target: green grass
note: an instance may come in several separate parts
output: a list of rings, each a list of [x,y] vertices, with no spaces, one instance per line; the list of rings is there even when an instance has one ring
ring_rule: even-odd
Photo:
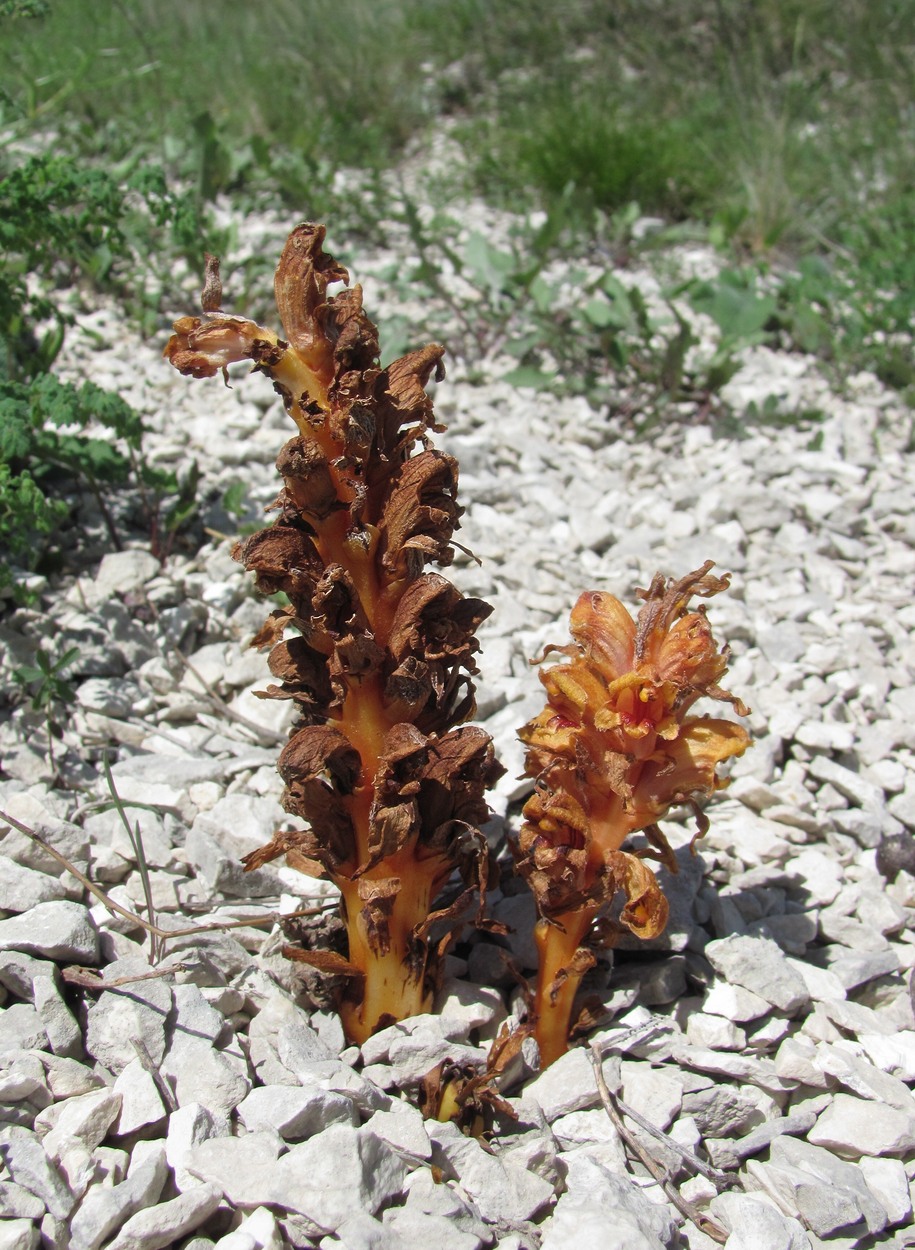
[[[443,114],[455,119],[473,179],[496,200],[546,203],[574,185],[586,205],[612,210],[634,199],[647,211],[719,221],[726,233],[757,252],[835,243],[862,209],[861,188],[879,179],[881,200],[898,195],[912,165],[915,9],[908,0],[615,0],[568,0],[564,4],[499,0],[277,0],[266,6],[206,0],[52,0],[47,17],[0,24],[0,67],[9,113],[17,109],[27,125],[65,130],[73,141],[118,160],[141,146],[173,160],[193,154],[208,192],[239,184],[286,149],[305,171],[292,186],[300,193],[310,167],[386,167]]]
[[[268,5],[206,0],[50,0],[44,17],[0,19],[0,106],[10,134],[54,136],[55,143],[114,167],[155,159],[196,185],[203,201],[224,190],[281,199],[295,214],[324,214],[335,173],[350,166],[381,173],[394,167],[405,150],[420,154],[444,123],[465,153],[451,187],[482,193],[495,205],[517,209],[573,204],[584,242],[611,216],[637,202],[642,212],[697,223],[740,258],[792,263],[821,254],[860,291],[859,308],[839,338],[864,361],[876,335],[903,332],[912,314],[911,226],[915,218],[915,7],[910,0],[614,0],[367,0],[276,0]],[[388,217],[383,187],[371,201],[346,190],[331,201],[350,226]],[[877,344],[888,377],[906,370]]]

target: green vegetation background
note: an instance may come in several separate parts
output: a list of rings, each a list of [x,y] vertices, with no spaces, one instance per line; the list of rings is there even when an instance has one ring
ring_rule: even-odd
[[[37,131],[52,130],[76,150],[112,163],[150,158],[177,165],[210,161],[201,173],[207,193],[242,186],[259,172],[288,195],[307,197],[309,183],[345,166],[389,167],[405,147],[446,119],[466,156],[466,182],[504,205],[549,201],[573,183],[582,206],[614,210],[635,199],[645,212],[717,222],[728,236],[753,249],[825,247],[893,252],[893,239],[911,227],[915,98],[915,6],[905,0],[530,0],[523,7],[512,0],[276,0],[265,6],[230,0],[69,0],[38,4],[23,5],[45,15],[6,20],[0,28],[0,71],[8,123],[18,117]]]
[[[176,260],[199,274],[205,248],[231,257],[231,236],[210,208],[225,193],[241,212],[261,206],[330,221],[336,249],[363,235],[380,239],[393,219],[409,233],[417,262],[390,275],[429,310],[425,335],[448,323],[464,361],[513,354],[517,385],[576,387],[599,407],[613,403],[614,369],[641,388],[635,406],[655,416],[673,401],[709,414],[743,347],[759,341],[818,354],[838,379],[864,366],[913,401],[912,314],[915,293],[915,7],[910,0],[526,0],[275,0],[265,6],[226,0],[0,0],[0,408],[0,542],[20,558],[67,513],[52,478],[79,479],[97,498],[99,475],[132,477],[140,487],[154,550],[193,512],[192,485],[139,473],[141,427],[113,399],[57,386],[50,376],[68,319],[53,296],[75,278],[114,291],[148,334],[162,329],[164,304],[173,304]],[[680,302],[663,327],[625,283],[625,266],[639,251],[685,237],[711,242],[723,255],[720,278],[664,292]],[[468,194],[521,214],[541,210],[541,225],[521,222],[510,255],[476,234],[458,243],[462,222],[449,211]],[[554,258],[597,260],[603,270],[574,309],[561,309],[545,274]],[[255,258],[232,280],[233,308],[260,315],[274,257]],[[717,323],[720,346],[698,375],[687,366],[695,337],[682,299]],[[422,161],[445,137],[448,159],[427,176]],[[407,157],[422,186],[409,192],[395,175]],[[388,325],[389,356],[417,327]],[[103,441],[54,431],[94,424],[106,431]],[[454,292],[455,273],[477,292],[469,303]],[[653,231],[632,229],[645,214],[658,220]],[[167,522],[159,496],[178,495]]]

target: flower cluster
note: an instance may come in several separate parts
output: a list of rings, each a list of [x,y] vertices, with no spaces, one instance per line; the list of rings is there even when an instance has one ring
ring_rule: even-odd
[[[593,957],[584,939],[603,907],[621,892],[625,901],[618,921],[644,939],[657,936],[666,925],[669,907],[645,858],[659,858],[675,871],[676,861],[656,822],[673,804],[691,803],[721,787],[717,766],[747,749],[747,732],[733,721],[689,715],[700,696],[731,702],[737,715],[747,715],[744,705],[718,685],[727,668],[727,651],[717,649],[703,606],[689,608],[692,596],[711,596],[726,588],[729,578],[712,576],[712,562],[676,581],[657,575],[648,590],[639,592],[644,602],[636,621],[619,601],[607,593],[583,593],[571,614],[571,645],[546,648],[567,659],[540,671],[548,702],[544,710],[520,731],[527,748],[526,771],[537,780],[536,790],[527,803],[517,851],[518,867],[535,894],[541,920],[536,931],[541,957],[537,995],[537,1028],[544,1065],[564,1051],[574,994]],[[624,840],[634,831],[643,831],[650,846],[640,851],[622,851]]]

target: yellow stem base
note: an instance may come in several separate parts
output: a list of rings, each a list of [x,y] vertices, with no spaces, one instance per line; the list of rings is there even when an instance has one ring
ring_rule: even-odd
[[[540,1050],[542,1071],[567,1051],[573,1005],[585,968],[575,968],[574,956],[597,913],[598,908],[584,908],[557,916],[554,923],[541,919],[534,930],[539,956],[539,966],[535,997],[535,1034]]]
[[[428,917],[432,880],[416,876],[405,881],[386,918],[386,941],[379,942],[377,935],[369,933],[357,882],[342,881],[349,946],[348,961],[364,974],[360,1001],[346,1000],[341,1002],[339,1011],[346,1035],[354,1044],[361,1044],[381,1027],[431,1010],[433,995],[427,987],[428,949],[424,943],[418,959],[413,931]],[[386,873],[391,871],[392,864],[390,860],[383,866]],[[414,875],[422,869],[413,861]]]

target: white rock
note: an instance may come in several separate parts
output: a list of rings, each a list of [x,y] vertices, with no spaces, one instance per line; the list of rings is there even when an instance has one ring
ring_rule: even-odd
[[[878,1156],[900,1154],[915,1148],[915,1112],[908,1114],[893,1107],[882,1107],[879,1115],[875,1115],[873,1102],[842,1093],[835,1095],[832,1103],[820,1117],[808,1136],[808,1141],[833,1151],[842,1158],[857,1159],[864,1155]]]
[[[846,990],[840,979],[828,969],[821,968],[804,960],[794,959],[789,956],[786,961],[799,974],[806,985],[812,1000],[819,1002],[825,999],[842,1000],[846,998]]]
[[[11,1179],[43,1200],[49,1212],[57,1218],[67,1219],[74,1205],[74,1197],[59,1171],[50,1160],[39,1139],[34,1133],[20,1126],[10,1125],[0,1129],[0,1152],[8,1170]]]
[[[486,1152],[475,1139],[464,1136],[454,1124],[429,1122],[428,1131],[433,1144],[432,1161],[440,1166],[446,1174],[459,1181],[462,1188],[473,1200],[484,1219],[493,1220],[501,1218],[516,1221],[530,1219],[544,1208],[553,1196],[553,1185],[536,1174]]]
[[[137,1057],[125,1066],[114,1082],[113,1091],[121,1097],[121,1108],[115,1128],[116,1135],[123,1136],[133,1133],[140,1129],[155,1126],[165,1119],[167,1113],[155,1082]]]
[[[335,1231],[355,1209],[373,1214],[401,1194],[407,1170],[389,1146],[367,1128],[357,1129],[342,1125],[332,1125],[318,1137],[292,1147],[273,1167],[269,1202],[301,1214],[328,1231]]]
[[[284,1250],[284,1243],[281,1231],[273,1213],[263,1206],[254,1211],[242,1221],[237,1230],[218,1241],[214,1250],[275,1250]]]
[[[135,981],[102,993],[88,1010],[85,1043],[86,1051],[112,1072],[117,1074],[137,1057],[136,1043],[142,1044],[154,1065],[161,1065],[166,1047],[165,1025],[172,1008],[172,989],[162,980],[150,979]],[[111,964],[106,970],[106,978],[114,980],[122,976],[141,975],[151,970],[143,958],[128,957]]]
[[[564,1250],[572,1245],[578,1250],[654,1250],[672,1243],[676,1230],[673,1220],[664,1208],[651,1202],[630,1178],[614,1175],[583,1154],[576,1154],[570,1161],[566,1190],[561,1196],[552,1215],[543,1222],[542,1250]]]
[[[33,998],[32,983],[36,975],[54,976],[58,974],[56,966],[50,961],[36,958],[21,952],[8,952],[0,964],[0,985],[19,998],[29,1001]]]
[[[816,848],[805,848],[792,857],[790,868],[791,873],[805,883],[812,897],[819,905],[824,906],[833,902],[841,891],[843,880],[841,866],[836,860]]]
[[[599,1146],[601,1150],[600,1161],[613,1172],[625,1174],[628,1168],[625,1147],[605,1111],[601,1108],[574,1112],[552,1121],[551,1129],[561,1148],[567,1152],[582,1147],[592,1148]]]
[[[38,975],[33,980],[33,1002],[48,1039],[48,1043],[55,1054],[71,1058],[81,1057],[83,1052],[82,1034],[78,1024],[59,989],[55,979],[49,976]]]
[[[123,595],[142,586],[159,572],[159,561],[147,550],[126,550],[107,554],[103,557],[91,589],[91,602],[96,604],[117,595]]]
[[[200,1183],[198,1178],[188,1170],[186,1164],[191,1150],[200,1143],[215,1138],[227,1137],[230,1131],[228,1121],[225,1116],[215,1114],[200,1104],[190,1103],[170,1113],[165,1145],[167,1162],[174,1172],[176,1186],[180,1190],[193,1187]]]
[[[784,1215],[760,1196],[729,1192],[720,1194],[711,1201],[711,1211],[729,1232],[727,1250],[810,1250],[810,1243],[800,1223],[796,1220]]]
[[[218,1208],[222,1192],[215,1186],[205,1184],[181,1194],[172,1200],[137,1212],[122,1227],[119,1233],[107,1246],[105,1250],[161,1250],[174,1245],[204,1222]]]
[[[403,1186],[406,1192],[405,1209],[439,1217],[448,1221],[451,1227],[473,1235],[484,1243],[490,1238],[490,1231],[467,1196],[462,1193],[460,1188],[445,1178],[436,1179],[429,1168],[420,1168],[408,1173]]]
[[[353,1101],[344,1095],[314,1087],[295,1088],[283,1085],[266,1085],[253,1088],[237,1106],[237,1115],[249,1132],[271,1127],[286,1140],[294,1141],[314,1136],[331,1124],[338,1123],[357,1125],[358,1117]]]
[[[0,1250],[35,1250],[39,1243],[40,1237],[39,1229],[30,1219],[14,1218],[0,1220]]]
[[[702,1003],[702,1011],[708,1014],[720,1016],[725,1019],[739,1024],[758,1019],[768,1014],[771,1008],[769,1003],[763,998],[740,986],[716,979],[707,991]]]
[[[65,887],[59,878],[21,865],[5,854],[0,854],[0,910],[18,914],[44,903],[64,899],[66,895]]]
[[[885,797],[882,788],[868,781],[859,774],[822,755],[816,755],[809,765],[810,774],[817,779],[830,784],[851,802],[864,808],[879,810],[884,807]]]
[[[704,954],[720,976],[755,993],[788,1015],[807,1004],[810,996],[803,979],[788,962],[780,948],[771,940],[761,937],[736,935],[706,944]]]
[[[585,1110],[598,1105],[599,1097],[594,1079],[594,1072],[587,1053],[584,1049],[577,1047],[569,1050],[524,1088],[523,1103],[539,1106],[548,1122],[578,1110]]]
[[[431,1142],[422,1117],[418,1109],[403,1101],[393,1098],[389,1109],[376,1111],[368,1122],[369,1128],[396,1151],[402,1158],[417,1161],[430,1159],[432,1150]]]
[[[81,1063],[69,1058],[48,1054],[41,1054],[40,1060],[45,1072],[48,1085],[55,1099],[63,1099],[85,1093],[102,1087],[104,1083],[100,1076]]]
[[[767,1171],[775,1183],[769,1188],[776,1200],[788,1198],[788,1206],[794,1204],[818,1236],[827,1237],[853,1228],[864,1221],[870,1234],[878,1234],[886,1228],[887,1213],[865,1184],[859,1168],[836,1158],[834,1154],[798,1138],[782,1135],[772,1143],[769,1165],[748,1163],[748,1170],[765,1184]]]
[[[45,1049],[49,1044],[46,1032],[40,1016],[32,1004],[22,1003],[14,1003],[4,1009],[0,1015],[0,1055],[35,1049]]]
[[[682,1082],[672,1073],[661,1067],[654,1067],[648,1063],[623,1060],[620,1066],[623,1097],[626,1103],[647,1119],[657,1128],[663,1130],[667,1129],[679,1114],[682,1106],[683,1090]]]
[[[887,1036],[882,1033],[861,1033],[858,1037],[859,1043],[871,1062],[883,1070],[892,1074],[907,1082],[915,1081],[915,1030],[900,1030],[892,1036]]]
[[[0,1181],[0,1209],[3,1213],[3,1220],[10,1220],[19,1219],[26,1220],[40,1220],[45,1213],[46,1209],[42,1200],[28,1190],[12,1181]]]
[[[816,1044],[815,1064],[820,1071],[855,1095],[881,1103],[886,1103],[908,1113],[913,1110],[911,1091],[903,1081],[869,1062],[860,1052],[860,1048],[841,1040],[834,1044],[820,1042]]]
[[[868,1188],[887,1213],[888,1221],[890,1226],[902,1225],[912,1217],[913,1211],[912,1200],[904,1165],[898,1159],[861,1157],[858,1164]]]
[[[719,1016],[696,1012],[692,1012],[686,1018],[686,1033],[690,1042],[697,1046],[727,1051],[743,1050],[746,1045],[746,1034],[733,1023]]]
[[[156,1142],[154,1148],[137,1166],[131,1168],[128,1177],[119,1184],[92,1186],[72,1218],[70,1230],[70,1250],[96,1250],[135,1213],[157,1202],[161,1194],[168,1172],[164,1147]]]
[[[20,951],[48,959],[83,964],[97,964],[99,955],[98,935],[90,917],[88,909],[81,904],[68,901],[52,901],[38,904],[20,915],[0,921],[0,951]]]
[[[397,1250],[409,1246],[434,1246],[438,1250],[479,1250],[482,1244],[478,1236],[457,1229],[444,1217],[426,1214],[408,1207],[396,1207],[385,1211],[382,1216],[383,1226],[391,1235],[390,1250]],[[340,1231],[343,1236],[343,1245],[349,1245],[347,1228],[345,1224]],[[379,1243],[378,1250],[383,1250],[388,1243]]]
[[[449,1032],[453,1027],[452,1022],[460,1021],[464,1039],[474,1030],[484,1030],[487,1037],[491,1036],[506,1017],[502,996],[496,990],[471,984],[452,977],[445,980],[436,1000],[435,1012],[448,1022]]]
[[[284,1145],[276,1131],[257,1131],[241,1137],[220,1137],[202,1141],[190,1149],[183,1162],[186,1169],[204,1181],[218,1186],[232,1206],[255,1207],[269,1203],[273,1183],[275,1166]]]
[[[49,1154],[53,1154],[57,1141],[69,1137],[78,1137],[90,1152],[103,1141],[120,1110],[121,1100],[120,1095],[110,1090],[104,1089],[77,1096],[56,1104],[42,1112],[36,1119],[35,1128],[43,1137],[43,1143]]]

